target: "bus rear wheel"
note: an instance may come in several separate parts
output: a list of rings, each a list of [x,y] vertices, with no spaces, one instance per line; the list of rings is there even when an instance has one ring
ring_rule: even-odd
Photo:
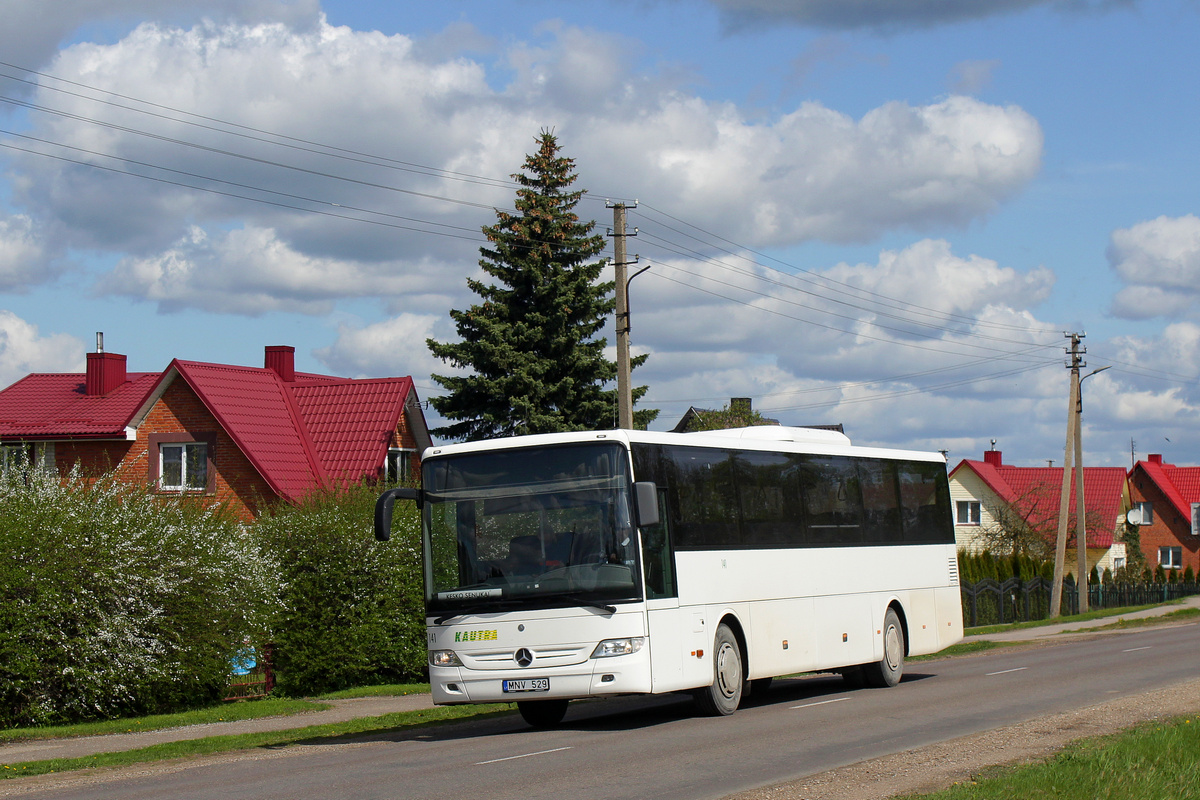
[[[568,699],[549,699],[551,700],[518,701],[517,705],[520,714],[529,725],[535,728],[549,728],[557,726],[563,720],[569,703]]]
[[[905,643],[904,632],[898,616],[894,609],[889,607],[885,615],[883,631],[883,658],[878,662],[862,666],[863,676],[868,686],[878,688],[894,687],[901,679],[904,665]]]
[[[714,666],[714,679],[712,685],[695,691],[694,696],[697,707],[701,713],[710,716],[725,716],[734,713],[740,704],[742,698],[744,685],[744,671],[742,655],[736,639],[728,626],[722,623],[718,626],[714,642],[713,654]]]

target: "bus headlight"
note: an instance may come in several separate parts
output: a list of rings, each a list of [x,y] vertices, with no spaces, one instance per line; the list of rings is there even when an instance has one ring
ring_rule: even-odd
[[[632,654],[641,650],[644,644],[644,637],[631,637],[629,638],[613,639],[601,641],[596,647],[591,655],[591,658],[602,658]]]
[[[462,666],[462,662],[453,650],[434,650],[429,652],[429,662],[431,666],[448,667],[457,667]]]

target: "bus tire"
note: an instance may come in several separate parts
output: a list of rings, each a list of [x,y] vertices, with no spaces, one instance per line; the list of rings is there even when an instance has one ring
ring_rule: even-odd
[[[872,687],[883,688],[895,686],[900,680],[903,673],[905,646],[904,632],[898,616],[894,609],[889,607],[885,614],[883,630],[883,657],[879,662],[863,665],[863,674],[867,684]]]
[[[522,717],[532,727],[541,729],[555,727],[563,720],[569,703],[568,699],[551,699],[547,700],[518,701],[517,706]]]
[[[700,712],[709,716],[727,716],[737,710],[742,698],[744,686],[744,673],[743,658],[736,639],[728,626],[722,623],[718,626],[713,647],[714,680],[710,686],[697,690],[694,694],[696,705]]]

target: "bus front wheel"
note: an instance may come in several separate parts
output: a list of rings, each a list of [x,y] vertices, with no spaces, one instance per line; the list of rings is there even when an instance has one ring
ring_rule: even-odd
[[[740,704],[743,692],[744,680],[744,671],[742,655],[736,639],[728,626],[721,623],[717,629],[713,647],[714,679],[710,686],[697,690],[694,695],[697,707],[703,714],[711,716],[725,716],[734,713]]]
[[[569,701],[565,699],[550,699],[552,700],[518,701],[517,705],[520,714],[529,725],[535,728],[549,728],[557,726],[564,718]]]
[[[889,607],[885,615],[883,630],[883,658],[878,662],[862,666],[863,676],[868,686],[879,688],[891,687],[899,683],[903,672],[905,648],[904,632],[898,616],[894,609]]]

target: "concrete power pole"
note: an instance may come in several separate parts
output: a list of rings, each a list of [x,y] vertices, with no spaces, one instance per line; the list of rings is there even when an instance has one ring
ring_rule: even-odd
[[[626,205],[622,203],[613,204],[614,220],[612,235],[614,239],[614,252],[617,360],[618,429],[633,429],[630,353],[629,342],[630,323],[627,269],[630,263],[626,259]]]
[[[1066,433],[1063,474],[1061,490],[1050,608],[1050,618],[1060,617],[1061,609],[1069,502],[1073,461],[1073,456],[1082,450],[1076,440],[1077,409],[1079,404],[1079,370],[1083,365],[1080,344],[1081,334],[1066,334],[1071,341],[1071,349],[1067,352],[1072,356],[1068,366],[1071,370],[1071,380]]]
[[[1089,609],[1086,528],[1086,516],[1084,490],[1084,470],[1082,458],[1082,433],[1081,429],[1082,405],[1082,381],[1077,367],[1072,373],[1075,390],[1076,403],[1074,418],[1075,475],[1076,511],[1076,539],[1077,561],[1076,583],[1078,596],[1078,614],[1085,614]]]

